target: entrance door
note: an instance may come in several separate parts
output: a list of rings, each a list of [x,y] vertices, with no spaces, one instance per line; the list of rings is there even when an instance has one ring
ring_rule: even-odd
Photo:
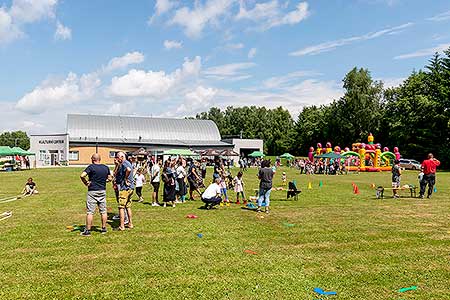
[[[58,163],[59,165],[59,157],[58,150],[51,150],[49,151],[50,153],[50,164],[53,166],[57,165]]]

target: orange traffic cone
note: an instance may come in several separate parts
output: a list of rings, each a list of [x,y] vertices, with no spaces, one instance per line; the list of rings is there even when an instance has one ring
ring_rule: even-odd
[[[359,194],[359,189],[357,185],[355,184],[353,189],[353,193],[355,194]]]

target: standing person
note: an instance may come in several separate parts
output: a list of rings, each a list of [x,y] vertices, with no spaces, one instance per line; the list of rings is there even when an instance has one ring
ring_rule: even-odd
[[[261,163],[261,167],[258,174],[258,178],[260,179],[259,191],[258,204],[257,212],[261,212],[261,207],[264,203],[266,213],[269,213],[270,197],[272,186],[272,182],[274,174],[273,170],[270,166],[270,160],[265,160]]]
[[[424,175],[423,176],[422,180],[420,182],[420,193],[419,197],[423,199],[424,197],[426,187],[428,184],[428,193],[427,198],[431,198],[433,192],[433,188],[435,184],[436,176],[436,168],[440,165],[440,161],[435,158],[434,157],[432,153],[429,153],[427,159],[422,162],[421,169]]]
[[[394,164],[392,168],[392,184],[393,196],[394,198],[398,198],[398,189],[400,188],[401,176],[401,172],[400,161],[398,160],[394,160]]]
[[[122,231],[125,230],[125,210],[128,215],[128,228],[132,229],[134,227],[132,222],[131,199],[133,192],[134,187],[133,176],[133,167],[130,162],[126,158],[125,152],[119,152],[117,155],[120,165],[117,173],[116,182],[118,186],[119,192],[119,209],[120,225],[118,230]]]
[[[80,178],[84,185],[88,187],[86,202],[87,215],[86,216],[86,225],[85,230],[80,234],[83,236],[90,236],[90,233],[93,221],[93,216],[96,206],[98,206],[102,225],[101,233],[104,234],[107,232],[106,227],[107,218],[106,199],[106,182],[112,180],[112,173],[106,165],[100,163],[102,158],[96,153],[91,156],[91,164],[81,173]]]
[[[306,175],[305,167],[306,165],[305,160],[301,159],[299,163],[300,171],[300,175],[304,174],[303,173],[304,171]]]
[[[178,186],[177,200],[182,203],[186,202],[185,201],[185,196],[187,192],[186,190],[186,186],[185,179],[187,174],[185,168],[185,163],[184,159],[180,157],[178,161],[178,165],[176,169],[177,182]]]
[[[113,171],[113,178],[114,178],[112,183],[115,196],[117,204],[119,205],[119,187],[116,180],[118,172],[119,172],[120,164],[119,160],[118,159],[117,152],[114,159],[114,161],[115,167]],[[129,223],[127,211],[125,209],[124,214],[124,224],[126,225]],[[120,216],[119,214],[112,216],[112,220],[119,220],[120,222]]]
[[[206,159],[203,159],[201,165],[201,174],[203,181],[206,177],[207,169],[207,163]]]
[[[141,203],[144,201],[144,200],[142,196],[142,190],[143,186],[145,183],[146,182],[145,177],[142,173],[142,171],[143,170],[139,169],[134,177],[135,183],[135,187],[136,193],[139,198],[138,202]]]
[[[175,179],[176,181],[175,175],[171,167],[171,162],[167,159],[164,164],[164,166],[162,174],[162,179],[164,183],[163,192],[163,200],[164,204],[163,205],[165,208],[167,203],[171,203],[173,208],[174,206],[175,208],[176,192],[176,186]]]
[[[159,190],[160,186],[160,172],[162,163],[162,159],[158,159],[156,163],[152,165],[151,172],[151,183],[153,187],[152,200],[152,206],[160,206],[158,199]]]
[[[199,190],[199,186],[202,181],[202,179],[199,175],[197,171],[198,169],[198,163],[199,162],[196,161],[192,162],[189,168],[188,178],[189,188],[189,199],[191,200],[195,200],[194,197],[194,192],[197,192],[201,198],[201,194]]]
[[[244,190],[243,172],[239,171],[237,175],[234,179],[234,190],[236,194],[236,204],[240,204],[239,196],[241,195],[243,202],[244,206],[246,203],[244,191]]]

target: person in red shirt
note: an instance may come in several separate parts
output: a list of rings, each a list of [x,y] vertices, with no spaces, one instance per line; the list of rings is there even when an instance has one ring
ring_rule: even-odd
[[[431,197],[435,183],[436,177],[435,172],[436,174],[436,168],[440,165],[440,161],[435,158],[434,157],[432,153],[428,153],[428,159],[424,160],[422,163],[421,168],[423,173],[423,177],[421,181],[420,182],[420,193],[419,197],[424,198],[425,191],[427,184],[428,186],[428,193],[427,198],[431,198]]]

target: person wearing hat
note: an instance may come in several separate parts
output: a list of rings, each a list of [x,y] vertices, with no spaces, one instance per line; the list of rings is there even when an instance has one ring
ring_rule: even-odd
[[[221,203],[222,199],[221,198],[221,190],[220,186],[221,178],[218,174],[214,174],[213,176],[214,180],[208,187],[204,192],[202,195],[202,200],[205,204],[204,208],[208,210]]]
[[[398,198],[398,189],[400,188],[401,176],[401,172],[400,161],[396,159],[395,161],[394,159],[394,164],[392,167],[392,182],[393,198]]]

